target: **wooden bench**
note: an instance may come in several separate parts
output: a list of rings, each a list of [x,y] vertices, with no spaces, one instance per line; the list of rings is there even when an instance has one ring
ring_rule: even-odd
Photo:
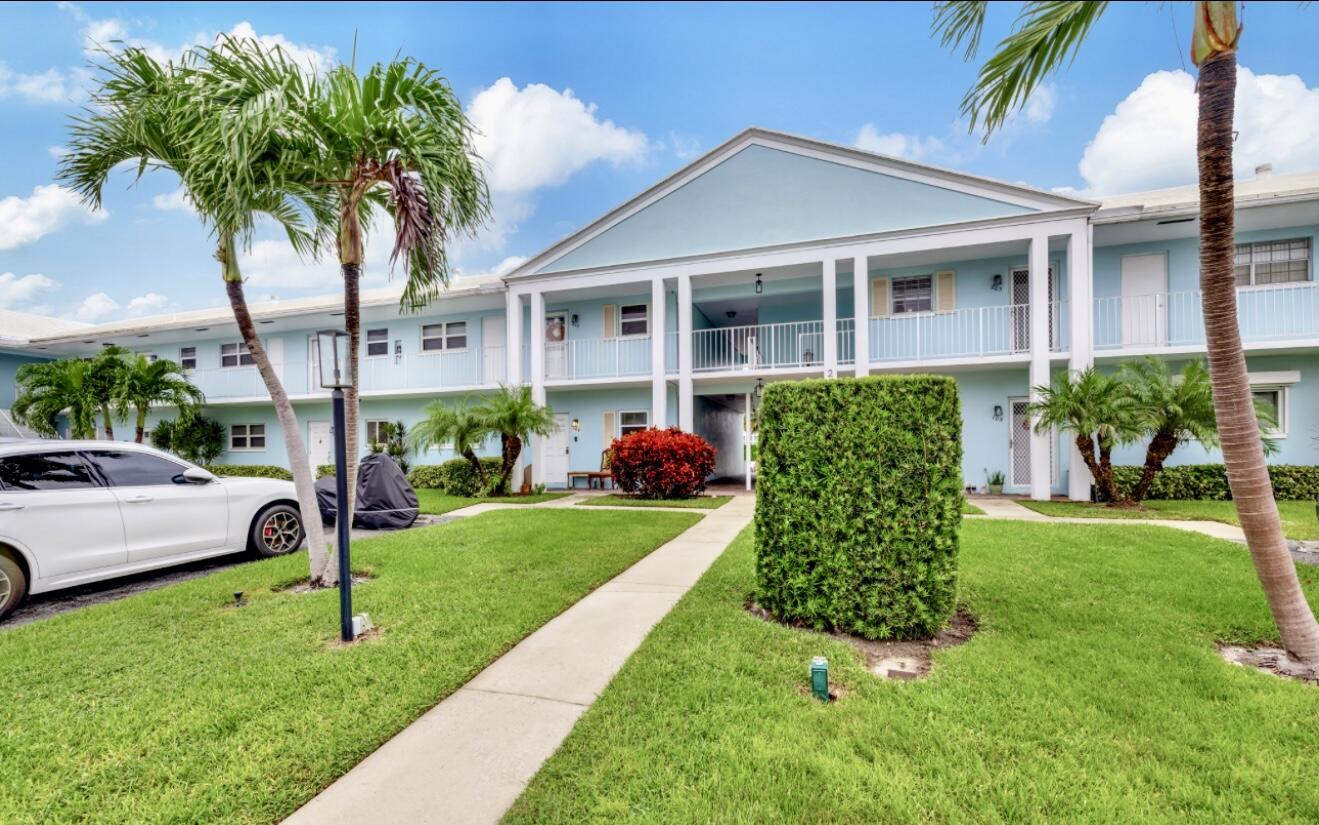
[[[602,452],[600,470],[596,471],[573,471],[568,473],[568,488],[573,488],[575,479],[582,478],[587,479],[588,489],[595,489],[597,481],[600,490],[605,490],[605,481],[609,481],[612,487],[611,456],[611,451],[607,449]]]

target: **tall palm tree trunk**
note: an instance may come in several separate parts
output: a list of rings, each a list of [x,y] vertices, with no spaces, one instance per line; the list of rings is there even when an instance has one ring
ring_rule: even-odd
[[[257,334],[246,301],[233,237],[224,237],[216,255],[220,260],[227,293],[241,337],[247,348],[268,391],[282,431],[308,544],[311,582],[313,586],[333,586],[338,584],[337,565],[332,563],[333,557],[327,548],[308,455],[291,402],[279,379]]]
[[[148,409],[145,407],[138,407],[135,430],[135,443],[142,444],[145,436],[145,426],[148,415]]]
[[[114,437],[113,420],[109,407],[102,407],[101,411],[103,422],[103,426],[106,440],[114,441]]]
[[[1229,484],[1250,552],[1284,647],[1294,656],[1307,663],[1319,662],[1319,627],[1299,585],[1297,573],[1286,544],[1268,474],[1239,331],[1234,266],[1234,190],[1232,164],[1234,106],[1237,68],[1235,50],[1226,50],[1201,64],[1198,85],[1198,151],[1201,231],[1200,260],[1203,315],[1216,418]]]

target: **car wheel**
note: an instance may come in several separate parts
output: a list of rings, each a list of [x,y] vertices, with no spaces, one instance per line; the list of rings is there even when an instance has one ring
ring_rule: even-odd
[[[0,620],[8,615],[25,598],[27,591],[27,579],[21,566],[14,557],[4,550],[0,548]]]
[[[294,507],[283,504],[276,504],[263,509],[254,520],[249,541],[249,548],[260,557],[273,557],[287,554],[298,550],[303,543],[304,531],[299,511]]]

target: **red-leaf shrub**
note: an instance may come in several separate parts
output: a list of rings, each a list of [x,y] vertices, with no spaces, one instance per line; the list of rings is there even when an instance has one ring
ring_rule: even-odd
[[[685,498],[699,495],[704,491],[706,478],[714,471],[716,451],[711,444],[699,436],[673,428],[663,430],[655,428],[634,432],[613,441],[611,471],[615,485],[626,492],[642,498],[659,499]]]

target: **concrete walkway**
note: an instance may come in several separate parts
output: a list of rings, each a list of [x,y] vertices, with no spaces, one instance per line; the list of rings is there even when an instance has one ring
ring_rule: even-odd
[[[710,512],[702,520],[550,621],[384,745],[285,821],[294,825],[365,825],[390,823],[461,825],[497,822],[644,638],[752,519],[755,499],[741,496]],[[526,507],[573,506],[575,497]],[[481,512],[510,505],[484,504],[463,509]]]
[[[1215,538],[1245,543],[1244,533],[1239,527],[1219,522],[1163,519],[1148,519],[1061,517],[1048,516],[1030,509],[1011,499],[1003,498],[977,498],[967,500],[985,511],[985,516],[967,516],[973,518],[1007,519],[1040,522],[1078,524],[1117,524],[1157,526],[1194,532]]]

